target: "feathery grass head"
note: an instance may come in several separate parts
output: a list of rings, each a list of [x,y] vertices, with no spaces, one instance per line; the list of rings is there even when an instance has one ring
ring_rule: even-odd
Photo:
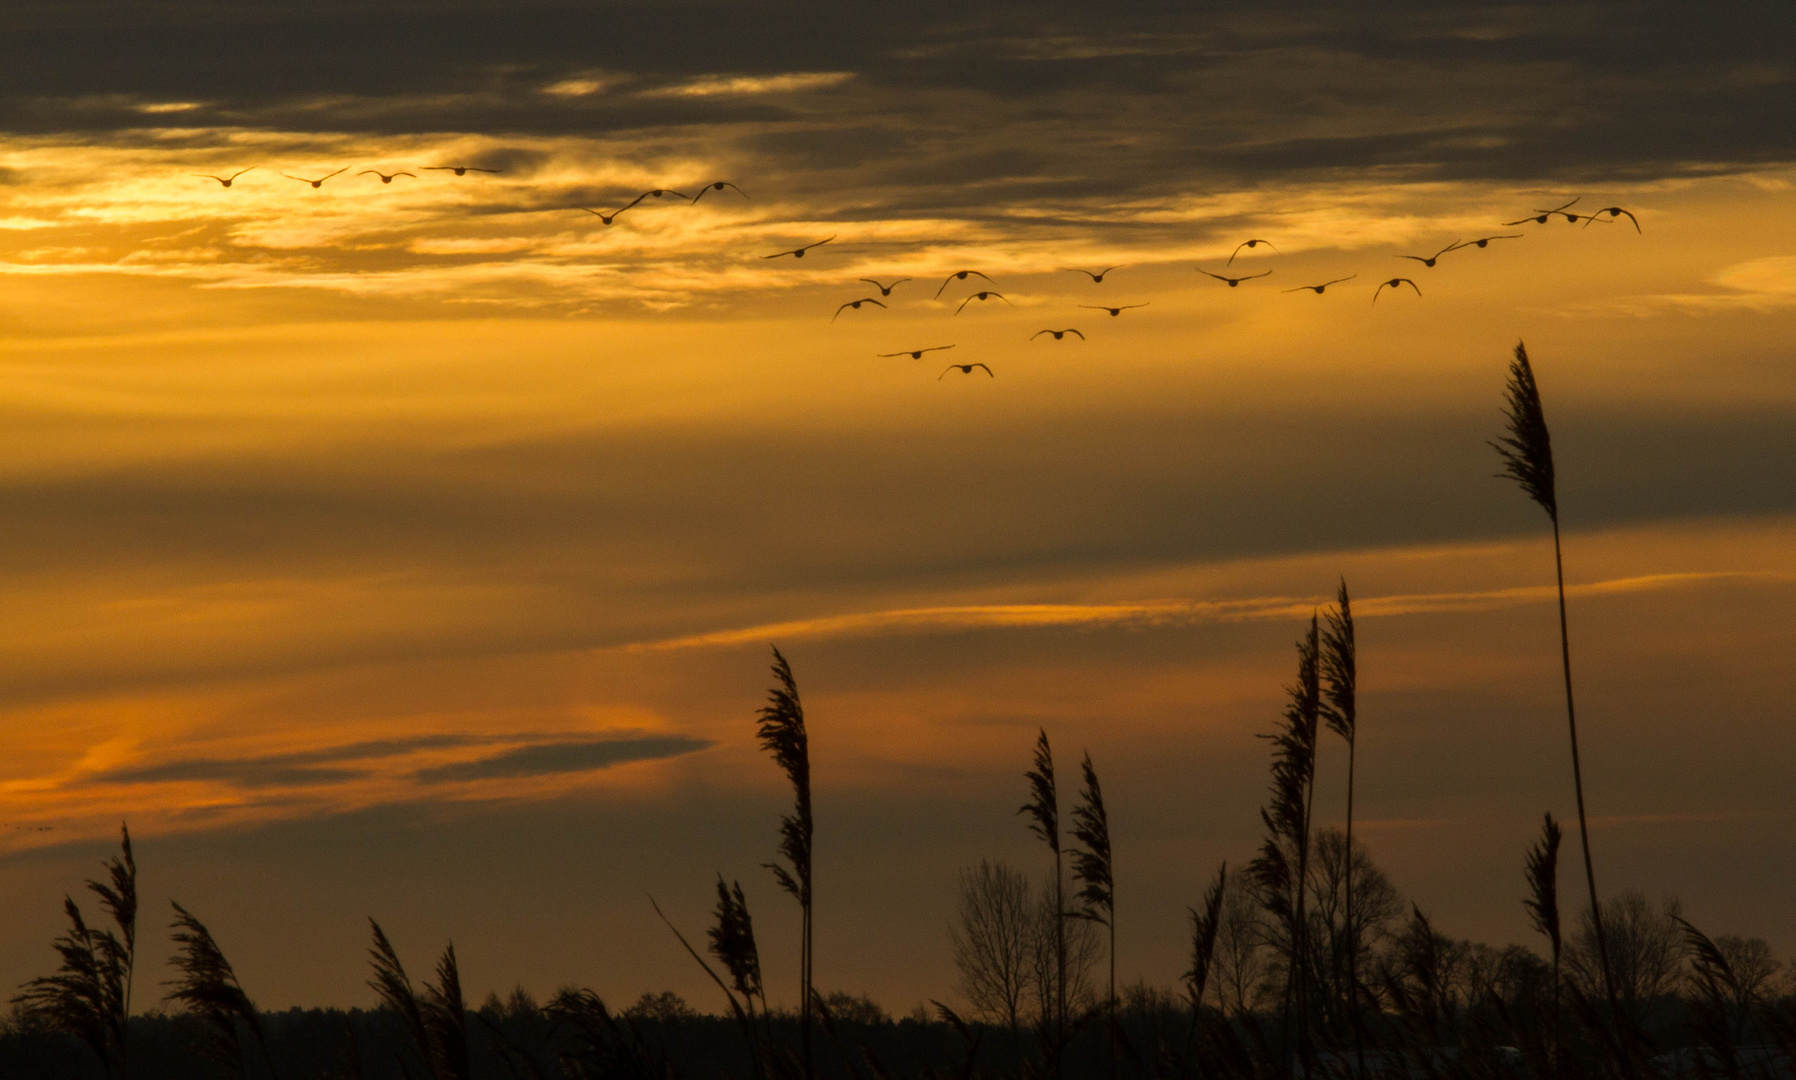
[[[459,977],[458,963],[452,942],[446,948],[436,968],[437,985],[425,984],[422,1010],[425,1027],[430,1037],[427,1047],[438,1080],[471,1080],[472,1073],[467,1024],[467,1011]]]
[[[1112,849],[1108,830],[1107,813],[1098,779],[1088,751],[1082,761],[1083,788],[1079,805],[1074,809],[1072,834],[1085,848],[1072,851],[1073,873],[1082,885],[1076,897],[1084,904],[1083,917],[1108,925],[1113,915]]]
[[[1524,345],[1518,342],[1510,368],[1506,391],[1506,414],[1509,434],[1491,443],[1505,462],[1504,475],[1514,479],[1530,497],[1542,507],[1556,525],[1557,515],[1554,466],[1549,433],[1539,392]]]
[[[1296,918],[1295,905],[1301,883],[1291,855],[1307,845],[1308,821],[1307,793],[1313,777],[1320,704],[1319,655],[1319,620],[1315,615],[1307,632],[1298,642],[1298,679],[1287,689],[1288,699],[1280,729],[1266,736],[1274,745],[1269,803],[1260,812],[1267,831],[1259,853],[1247,869],[1258,889],[1262,906],[1277,919],[1294,926]]]
[[[1224,861],[1206,894],[1202,910],[1190,909],[1189,913],[1192,921],[1192,949],[1191,968],[1183,975],[1194,1010],[1201,1006],[1213,958],[1221,920],[1227,880],[1227,865]]]
[[[789,664],[778,649],[774,648],[773,672],[778,684],[769,691],[769,702],[759,712],[757,734],[762,748],[768,751],[790,780],[795,796],[795,812],[782,818],[780,851],[791,867],[768,864],[782,888],[808,907],[811,894],[811,860],[813,832],[808,738],[802,704]]]
[[[134,955],[135,939],[135,922],[138,905],[136,886],[136,868],[127,825],[121,823],[121,854],[111,858],[104,865],[108,873],[108,881],[104,883],[88,880],[87,887],[101,898],[101,905],[118,925],[126,953]]]
[[[371,918],[373,941],[370,951],[374,977],[367,981],[382,1005],[398,1014],[409,1035],[428,1061],[429,1035],[423,1018],[421,1003],[393,946],[378,923]]]
[[[717,884],[716,924],[708,933],[710,941],[709,951],[722,963],[731,976],[735,990],[752,1006],[753,997],[764,994],[756,942],[751,919],[739,881],[731,890],[719,873]]]
[[[1321,703],[1321,714],[1330,729],[1350,743],[1354,741],[1356,730],[1356,650],[1354,626],[1347,586],[1343,578],[1339,585],[1336,607],[1326,614],[1326,626],[1322,633],[1320,663],[1324,686]]]
[[[1017,811],[1027,817],[1030,830],[1044,840],[1057,855],[1060,851],[1060,833],[1058,825],[1057,789],[1049,741],[1044,729],[1039,731],[1033,758],[1033,768],[1025,774],[1030,789],[1030,800]]]
[[[1544,819],[1542,837],[1529,849],[1526,860],[1526,874],[1531,895],[1524,902],[1533,926],[1549,939],[1556,963],[1562,951],[1561,923],[1556,890],[1556,873],[1558,853],[1562,837],[1562,829],[1548,812]]]
[[[265,1042],[257,1010],[243,990],[232,967],[205,926],[177,902],[170,901],[176,913],[172,938],[179,949],[169,962],[179,970],[179,977],[163,984],[172,988],[166,999],[178,1002],[205,1024],[207,1033],[203,1046],[205,1053],[238,1078],[245,1076],[238,1024],[245,1026],[261,1044]]]

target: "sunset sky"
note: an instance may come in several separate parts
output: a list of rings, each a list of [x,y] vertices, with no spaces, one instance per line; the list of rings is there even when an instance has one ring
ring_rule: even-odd
[[[1447,934],[1528,943],[1521,860],[1544,811],[1573,818],[1547,518],[1496,471],[1505,365],[1518,339],[1534,357],[1558,456],[1573,652],[1599,885],[1679,896],[1694,923],[1796,952],[1796,232],[1796,29],[1786,4],[1320,5],[787,4],[22,0],[0,12],[0,921],[0,987],[50,971],[61,906],[131,827],[143,879],[145,968],[162,964],[171,896],[208,923],[259,1005],[367,1005],[367,917],[377,917],[418,972],[453,938],[470,994],[588,984],[612,1000],[672,987],[708,1011],[723,1005],[648,905],[701,934],[718,872],[744,883],[775,999],[796,1000],[796,911],[767,873],[789,792],[752,737],[777,643],[805,693],[817,786],[817,981],[904,1009],[953,992],[947,937],[957,870],[990,856],[1039,872],[1047,856],[1016,815],[1036,728],[1046,729],[1067,775],[1089,749],[1108,795],[1117,856],[1120,977],[1170,985],[1185,967],[1185,915],[1220,862],[1251,858],[1294,641],[1343,576],[1357,599],[1362,690],[1356,805],[1372,855]],[[1324,744],[1318,817],[1339,822],[1345,747]],[[1577,198],[1573,212],[1625,206],[1629,219],[1501,225]],[[608,225],[583,211],[725,179],[696,204],[650,197]],[[1427,266],[1398,257],[1505,233]],[[913,278],[860,310],[864,278]],[[802,259],[762,257],[834,236]]]

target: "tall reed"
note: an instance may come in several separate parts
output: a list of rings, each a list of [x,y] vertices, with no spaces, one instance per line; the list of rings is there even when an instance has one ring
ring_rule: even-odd
[[[769,703],[760,710],[757,732],[761,747],[770,753],[792,784],[795,802],[793,812],[781,818],[779,851],[789,865],[768,864],[782,888],[794,897],[801,905],[800,1016],[804,1076],[809,1080],[814,1070],[812,1047],[813,949],[813,902],[812,859],[813,829],[808,738],[802,704],[789,664],[776,647],[772,671],[778,684],[769,691]]]
[[[179,1003],[205,1024],[207,1031],[203,1051],[239,1080],[246,1078],[243,1046],[239,1034],[239,1025],[252,1033],[270,1077],[278,1077],[256,1007],[242,988],[229,962],[204,924],[178,903],[170,901],[176,914],[172,937],[179,950],[169,961],[179,971],[179,978],[164,983],[172,988],[166,998]]]
[[[1541,396],[1523,343],[1517,342],[1506,383],[1506,417],[1509,434],[1491,443],[1505,462],[1503,475],[1513,479],[1550,517],[1553,533],[1564,685],[1580,838],[1588,890],[1591,915],[1601,960],[1604,988],[1614,1022],[1620,1025],[1620,1010],[1605,936],[1589,838],[1574,703],[1565,596],[1561,537],[1554,462]]]
[[[447,946],[436,968],[437,985],[425,983],[421,993],[414,990],[397,953],[379,924],[370,918],[374,938],[370,953],[374,976],[368,983],[384,1006],[397,1013],[414,1047],[435,1080],[471,1080],[471,1060],[467,1027],[467,1015],[453,943]]]
[[[1347,943],[1347,1009],[1353,1031],[1356,1062],[1360,1075],[1365,1075],[1364,1038],[1360,1008],[1357,958],[1360,944],[1353,903],[1354,847],[1353,840],[1357,711],[1357,660],[1355,630],[1347,585],[1343,577],[1339,583],[1336,607],[1327,613],[1320,661],[1324,683],[1320,713],[1330,730],[1345,739],[1348,749],[1345,838],[1346,855],[1343,866],[1344,897],[1343,914]]]
[[[135,955],[135,923],[137,912],[136,870],[128,828],[121,825],[121,854],[107,861],[108,881],[87,881],[87,889],[100,897],[100,905],[111,917],[117,932],[89,926],[72,897],[65,897],[64,910],[71,924],[69,930],[51,943],[61,959],[57,974],[31,979],[13,1000],[32,1021],[72,1036],[89,1046],[99,1058],[107,1076],[123,1078],[127,1069],[131,987]]]
[[[1261,906],[1285,932],[1288,952],[1281,1012],[1281,1037],[1287,1075],[1296,1072],[1296,1053],[1307,1052],[1307,923],[1305,901],[1310,840],[1310,800],[1313,793],[1318,726],[1320,717],[1319,618],[1313,615],[1309,630],[1298,643],[1298,680],[1287,689],[1288,701],[1279,731],[1263,736],[1274,743],[1270,800],[1260,813],[1267,832],[1259,853],[1247,868],[1259,890]],[[1304,1038],[1293,1038],[1294,1013],[1302,1025]]]
[[[1551,950],[1552,970],[1552,1059],[1555,1071],[1563,1054],[1560,987],[1562,976],[1563,939],[1557,893],[1557,865],[1559,848],[1563,837],[1562,829],[1549,812],[1545,814],[1541,838],[1528,850],[1525,866],[1529,895],[1524,904],[1533,926],[1548,938]]]
[[[1066,909],[1063,892],[1063,865],[1058,813],[1057,787],[1049,739],[1042,728],[1038,734],[1033,756],[1033,768],[1025,773],[1031,797],[1017,812],[1026,817],[1029,828],[1049,846],[1054,858],[1053,925],[1056,982],[1053,999],[1053,1016],[1044,1048],[1051,1058],[1051,1067],[1057,1077],[1061,1072],[1061,1052],[1067,1028],[1066,1001],[1067,955],[1064,924]]]
[[[1081,916],[1107,927],[1109,967],[1106,1010],[1108,1025],[1108,1068],[1110,1076],[1114,1077],[1116,1062],[1116,972],[1113,867],[1112,849],[1105,806],[1100,784],[1087,751],[1081,764],[1083,785],[1080,801],[1073,811],[1074,827],[1071,834],[1085,847],[1071,851],[1075,878],[1082,884],[1077,896],[1081,904]]]

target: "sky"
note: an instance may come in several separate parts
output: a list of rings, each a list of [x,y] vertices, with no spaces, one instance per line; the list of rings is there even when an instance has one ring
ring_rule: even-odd
[[[470,994],[587,984],[615,1001],[670,987],[707,1010],[723,1004],[651,909],[650,896],[689,937],[705,929],[718,875],[744,883],[775,999],[795,1000],[797,914],[768,874],[789,792],[753,738],[775,644],[791,659],[807,707],[817,791],[817,981],[903,1010],[954,993],[947,939],[959,870],[994,857],[1039,874],[1047,856],[1015,813],[1038,728],[1067,774],[1090,752],[1113,818],[1121,978],[1170,985],[1183,969],[1185,915],[1217,868],[1254,854],[1272,730],[1307,619],[1347,581],[1359,620],[1362,693],[1355,828],[1400,890],[1454,936],[1527,943],[1521,860],[1544,812],[1574,818],[1547,518],[1496,471],[1504,373],[1518,340],[1533,357],[1557,451],[1573,661],[1599,886],[1678,896],[1696,924],[1796,952],[1796,819],[1787,802],[1796,673],[1796,33],[1782,4],[1328,4],[916,5],[905,13],[799,4],[84,1],[9,4],[0,17],[0,925],[0,985],[49,972],[61,908],[131,826],[145,899],[143,965],[163,964],[171,897],[207,922],[260,1005],[365,1005],[370,916],[418,973],[453,939]],[[1345,752],[1323,746],[1317,814],[1340,821]],[[1530,220],[1570,200],[1576,215],[1618,205],[1638,219]],[[1494,235],[1426,266],[1403,258]]]

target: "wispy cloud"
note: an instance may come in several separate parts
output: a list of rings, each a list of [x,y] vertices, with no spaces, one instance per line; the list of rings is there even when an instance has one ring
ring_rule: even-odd
[[[852,78],[853,72],[797,72],[766,76],[708,76],[671,86],[644,91],[642,96],[701,97],[756,95],[820,89],[841,85]]]
[[[415,775],[418,780],[428,783],[496,779],[513,779],[600,770],[624,763],[672,758],[704,749],[716,744],[714,740],[674,736],[647,736],[632,738],[557,742],[521,747],[471,762],[461,762],[419,770]]]

